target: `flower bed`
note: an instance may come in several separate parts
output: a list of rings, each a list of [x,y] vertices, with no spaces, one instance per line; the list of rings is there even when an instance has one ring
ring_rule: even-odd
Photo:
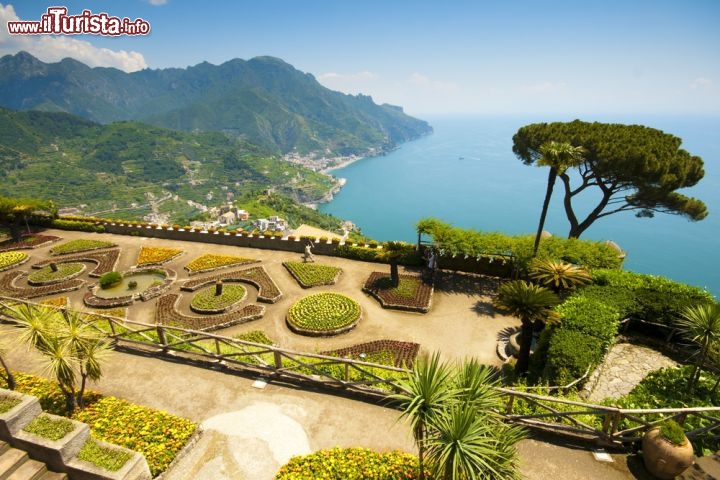
[[[27,254],[23,252],[13,251],[8,251],[4,252],[0,252],[0,271],[6,270],[20,265],[26,262],[29,258]]]
[[[383,308],[395,309],[425,313],[429,311],[431,304],[433,289],[432,285],[425,283],[420,276],[414,275],[400,275],[400,281],[398,287],[393,287],[390,282],[390,278],[387,273],[379,272],[372,272],[363,287],[363,291],[372,295],[379,301]]]
[[[185,268],[189,273],[191,275],[207,272],[222,268],[259,262],[255,259],[234,256],[211,254],[206,254],[190,262]]]
[[[63,263],[56,265],[56,272],[49,266],[40,269],[29,274],[28,279],[28,284],[35,286],[39,286],[48,285],[76,278],[84,272],[86,268],[84,264],[80,263]]]
[[[262,318],[265,312],[265,307],[259,305],[251,304],[247,305],[240,309],[227,313],[218,315],[198,317],[183,314],[177,311],[175,306],[179,298],[178,294],[166,294],[157,299],[155,311],[155,323],[173,326],[185,329],[201,331],[210,331]]]
[[[322,352],[320,354],[339,357],[346,357],[371,363],[375,363],[391,365],[400,368],[411,368],[419,351],[420,344],[416,343],[391,340],[378,340],[350,346],[345,348]],[[387,354],[390,358],[390,362],[384,360]]]
[[[214,284],[218,280],[225,282],[246,282],[255,286],[258,290],[258,301],[269,303],[276,303],[282,296],[282,294],[277,286],[272,280],[262,266],[258,266],[242,270],[234,271],[196,279],[187,281],[182,285],[181,289],[187,291],[194,291],[210,284]]]
[[[93,391],[85,391],[86,408],[75,413],[73,419],[88,424],[94,438],[139,452],[146,458],[152,474],[154,478],[168,468],[173,459],[178,455],[197,429],[197,425],[189,420],[172,415],[166,412],[130,403],[111,396],[103,396]],[[24,373],[15,372],[18,392],[38,397],[42,407],[46,412],[58,415],[65,415],[65,398],[56,383],[44,378]],[[6,387],[5,383],[0,380],[1,387]]]
[[[207,287],[199,291],[194,295],[190,305],[191,310],[197,313],[206,314],[222,313],[226,312],[242,301],[248,295],[246,290],[242,285],[236,284],[224,284],[222,287],[222,295],[216,295],[216,286]]]
[[[312,263],[294,262],[284,262],[283,265],[303,288],[308,288],[316,286],[335,284],[342,271],[340,268]]]
[[[406,452],[394,451],[381,453],[369,449],[357,447],[347,448],[334,447],[328,450],[322,450],[306,455],[292,457],[289,462],[282,466],[276,474],[275,480],[317,479],[340,480],[363,480],[414,479],[418,478],[418,458]],[[428,470],[425,477],[428,480],[433,478]]]
[[[21,249],[32,249],[47,245],[48,244],[60,240],[61,237],[46,235],[24,235],[19,242],[4,242],[0,243],[0,252],[5,251]]]
[[[53,255],[62,255],[74,253],[78,253],[88,251],[113,247],[118,246],[114,242],[82,239],[78,239],[76,240],[72,240],[54,247],[49,251]]]
[[[92,251],[70,256],[66,256],[56,259],[49,259],[33,265],[33,268],[42,268],[54,262],[58,264],[73,262],[89,262],[97,265],[88,275],[92,277],[99,277],[103,274],[114,270],[116,264],[119,258],[120,248],[94,252]]]
[[[142,246],[138,255],[137,264],[139,266],[159,265],[171,261],[183,253],[183,250],[174,248],[152,247]]]
[[[323,292],[307,296],[297,301],[289,308],[287,316],[287,324],[293,332],[304,335],[317,336],[328,336],[340,334],[348,331],[355,327],[360,320],[361,312],[359,304],[354,300],[344,295],[330,292]]]
[[[0,279],[0,294],[10,297],[24,299],[29,299],[66,292],[79,289],[86,283],[81,279],[72,279],[49,285],[34,287],[19,287],[15,286],[16,281],[27,274],[19,271],[15,271],[4,274]]]

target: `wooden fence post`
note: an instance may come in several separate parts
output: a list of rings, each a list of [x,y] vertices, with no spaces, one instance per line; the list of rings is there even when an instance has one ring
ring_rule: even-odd
[[[167,352],[168,348],[167,346],[167,342],[165,332],[163,326],[159,323],[156,328],[161,348],[162,348],[163,352]]]
[[[278,350],[274,350],[274,365],[277,370],[281,369],[282,367],[282,356]]]

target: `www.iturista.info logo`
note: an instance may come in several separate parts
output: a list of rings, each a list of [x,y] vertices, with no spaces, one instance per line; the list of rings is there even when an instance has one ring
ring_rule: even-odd
[[[126,17],[121,19],[115,16],[110,16],[106,13],[94,14],[89,10],[85,10],[79,15],[67,15],[67,7],[49,7],[46,14],[41,15],[41,21],[7,21],[8,32],[13,35],[64,34],[68,35],[79,34],[90,34],[116,36],[123,35],[147,35],[150,31],[150,24],[139,17],[132,21]]]

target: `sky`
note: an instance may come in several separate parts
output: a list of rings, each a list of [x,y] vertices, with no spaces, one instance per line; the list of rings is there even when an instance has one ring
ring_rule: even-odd
[[[112,66],[126,71],[190,66],[206,61],[216,65],[235,58],[247,59],[263,55],[275,56],[312,75],[326,87],[347,93],[371,95],[375,102],[402,106],[410,115],[473,114],[659,114],[720,115],[720,0],[443,0],[227,0],[201,1],[181,0],[108,0],[58,1],[16,0],[0,2],[0,56],[24,50],[49,63],[70,56],[91,66]],[[148,35],[110,37],[99,35],[9,35],[7,21],[39,21],[51,6],[66,6],[70,15],[79,15],[84,10],[132,20],[142,18],[152,27]]]

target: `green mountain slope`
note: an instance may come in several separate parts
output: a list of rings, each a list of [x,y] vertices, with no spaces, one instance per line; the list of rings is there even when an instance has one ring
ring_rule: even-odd
[[[55,201],[59,207],[81,207],[82,213],[113,218],[138,218],[150,213],[168,215],[171,222],[181,221],[203,210],[202,206],[216,207],[256,190],[265,190],[269,188],[297,202],[315,203],[336,185],[332,178],[278,159],[262,148],[240,139],[232,139],[221,133],[194,133],[174,131],[130,121],[101,125],[65,113],[32,111],[20,112],[0,108],[0,195],[33,197]]]
[[[277,154],[296,150],[302,153],[328,149],[337,154],[361,154],[372,149],[381,150],[431,132],[432,128],[426,122],[405,115],[400,107],[375,104],[370,97],[348,95],[329,90],[318,83],[312,75],[301,72],[279,59],[271,57],[257,57],[247,61],[235,59],[216,66],[206,62],[184,69],[145,70],[128,74],[113,68],[91,68],[70,58],[51,64],[43,63],[26,52],[0,57],[0,105],[19,110],[33,109],[68,112],[96,122],[105,123],[121,120],[138,120],[158,126],[188,131],[221,131],[266,147]]]

